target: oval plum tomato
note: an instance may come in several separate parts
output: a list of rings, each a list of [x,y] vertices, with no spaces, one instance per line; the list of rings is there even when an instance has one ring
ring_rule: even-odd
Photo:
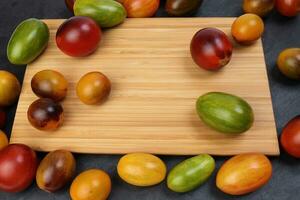
[[[228,64],[231,58],[232,52],[232,45],[225,33],[215,28],[204,28],[197,32],[194,36],[191,42],[190,49],[192,57],[196,64],[202,68],[209,70],[217,70],[223,67]]]
[[[8,192],[19,192],[27,188],[32,182],[35,177],[38,162],[37,160],[36,153],[29,147],[25,145],[21,144],[10,144],[0,151],[0,190]]]
[[[73,6],[74,8],[74,4],[76,0],[65,0],[65,3],[68,9],[73,13],[74,13]]]
[[[276,8],[280,14],[284,16],[291,17],[296,16],[300,11],[300,0],[276,0],[276,5],[275,3]]]
[[[64,22],[58,29],[56,35],[56,41],[58,48],[66,54],[70,56],[77,57],[81,57],[86,56],[90,54],[95,51],[98,45],[101,40],[101,30],[97,24],[93,19],[86,17],[81,16],[77,16],[69,19]]]
[[[292,156],[297,157],[295,158],[300,158],[300,115],[294,118],[287,123],[282,132],[280,140],[282,146],[286,152]]]
[[[151,17],[153,16],[159,7],[160,1],[161,0],[124,0],[123,4],[127,12],[128,17],[132,18],[136,18]]]

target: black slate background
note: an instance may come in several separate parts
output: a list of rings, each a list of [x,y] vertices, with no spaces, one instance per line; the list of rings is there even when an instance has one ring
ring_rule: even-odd
[[[257,200],[264,199],[293,200],[300,199],[300,160],[293,159],[282,151],[280,157],[271,158],[273,166],[273,176],[270,182],[263,188],[251,194],[241,197],[235,197],[224,194],[215,187],[215,179],[216,169],[213,176],[202,186],[194,191],[184,194],[177,194],[168,190],[165,183],[149,188],[138,188],[127,184],[120,180],[117,175],[116,168],[117,163],[120,156],[92,155],[76,155],[78,172],[91,168],[101,168],[107,171],[111,176],[113,183],[113,188],[109,199],[120,200],[131,199],[146,200],[181,199],[185,200],[200,199],[210,200],[221,199],[253,199]],[[281,131],[283,126],[292,118],[300,113],[300,82],[291,81],[282,76],[276,68],[276,58],[280,51],[288,47],[300,47],[300,16],[293,18],[286,18],[281,16],[274,10],[265,20],[265,33],[263,39],[265,56],[276,121],[278,135]],[[14,66],[9,63],[6,57],[6,46],[9,39],[10,35],[18,23],[25,19],[32,17],[41,18],[67,18],[72,15],[66,8],[63,0],[0,0],[0,69],[4,69],[12,72],[17,75],[18,79],[22,82],[25,66]],[[204,17],[223,17],[238,16],[242,14],[242,0],[204,0],[203,5],[195,16]],[[30,188],[23,192],[16,194],[0,193],[0,200],[23,200],[32,199],[42,200],[61,199],[69,199],[68,191],[68,187],[54,194],[49,194],[40,190],[33,184]],[[5,130],[6,134],[10,134],[15,112],[16,105],[6,109],[8,114],[8,118]],[[177,163],[186,158],[184,157],[174,157],[162,156],[169,169]],[[217,165],[217,169],[229,157],[216,157]],[[167,16],[162,6],[156,16]],[[39,152],[39,157],[41,158],[45,155]],[[162,1],[163,6],[166,1]]]

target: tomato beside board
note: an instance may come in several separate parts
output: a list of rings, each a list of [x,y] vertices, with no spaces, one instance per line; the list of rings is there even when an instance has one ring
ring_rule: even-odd
[[[15,75],[7,71],[1,70],[0,71],[0,106],[9,106],[15,103],[17,100],[19,96],[21,89],[20,83],[19,82]]]
[[[272,166],[270,161],[265,155],[256,153],[249,153],[247,154],[243,154],[235,156],[231,158],[223,164],[217,174],[216,180],[216,184],[219,189],[224,192],[228,194],[235,195],[243,195],[254,191],[258,189],[264,185],[270,180],[272,173]]]
[[[231,43],[225,33],[215,28],[204,28],[197,32],[194,36],[191,42],[190,47],[191,54],[194,61],[197,65],[204,69],[209,70],[217,70],[223,67],[228,64],[231,58],[232,54],[232,50],[233,48]]]
[[[276,8],[280,14],[284,16],[291,17],[296,16],[300,11],[300,1],[298,0],[276,0]]]
[[[277,65],[280,71],[287,77],[291,79],[300,80],[300,48],[290,48],[283,50],[279,55],[277,59]]]
[[[56,35],[56,41],[58,48],[66,54],[70,56],[77,57],[81,57],[86,56],[90,54],[95,51],[99,44],[101,40],[101,31],[99,27],[96,22],[92,19],[87,17],[79,16],[75,16],[65,21],[58,29]]]
[[[8,139],[6,135],[3,131],[0,130],[0,150],[1,150],[8,145]]]
[[[183,16],[187,16],[192,14],[198,10],[202,3],[202,0],[167,0],[165,8],[168,14],[172,16],[176,16],[178,17]]]
[[[27,188],[32,182],[35,176],[36,171],[38,162],[37,160],[36,153],[29,147],[25,145],[21,144],[10,144],[0,151],[0,190],[8,192],[19,192]]]
[[[270,13],[274,7],[274,0],[244,0],[243,3],[243,9],[245,13],[251,13],[261,16],[259,17],[263,17]]]
[[[299,158],[300,158],[300,116],[296,116],[296,117],[289,121],[285,127],[284,128],[281,135],[280,140],[282,146],[287,153],[294,157]]]

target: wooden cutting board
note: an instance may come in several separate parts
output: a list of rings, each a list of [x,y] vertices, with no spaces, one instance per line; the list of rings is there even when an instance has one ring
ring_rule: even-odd
[[[230,27],[234,18],[151,18],[147,19],[129,19],[118,27],[104,31],[103,39],[98,50],[90,56],[83,58],[72,58],[65,55],[56,47],[55,40],[56,29],[64,20],[45,20],[50,29],[51,35],[49,46],[41,56],[27,67],[22,90],[17,110],[11,138],[11,143],[24,143],[39,151],[50,151],[62,148],[81,153],[122,154],[130,152],[146,152],[158,154],[187,155],[206,153],[217,155],[229,155],[247,152],[260,152],[270,155],[278,155],[279,151],[262,45],[261,40],[250,46],[244,47],[236,45],[230,64],[218,72],[209,72],[201,69],[192,62],[189,50],[190,41],[196,31],[206,27],[217,27],[230,35]],[[44,132],[34,129],[28,122],[26,113],[29,105],[38,98],[33,94],[30,85],[31,79],[35,73],[45,69],[53,69],[63,73],[69,82],[69,90],[67,98],[62,102],[65,112],[65,121],[62,127],[54,132]],[[225,135],[209,128],[200,121],[195,111],[195,103],[198,96],[211,91],[220,91],[234,94],[243,97],[252,105],[255,115],[255,122],[252,128],[243,134],[236,136]],[[112,83],[112,92],[108,101],[100,106],[90,106],[82,104],[76,96],[75,87],[81,76],[90,71],[101,71],[109,77]]]

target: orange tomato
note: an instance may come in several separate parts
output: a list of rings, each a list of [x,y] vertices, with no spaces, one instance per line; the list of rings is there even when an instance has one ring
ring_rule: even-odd
[[[6,135],[3,131],[0,130],[0,150],[1,150],[8,145],[8,139]]]
[[[153,16],[159,7],[160,1],[161,0],[124,0],[123,4],[125,8],[127,11],[127,16],[132,18],[136,18],[151,17]]]
[[[272,171],[272,166],[270,161],[265,155],[257,153],[250,153],[246,154],[243,154],[235,156],[230,159],[223,164],[217,174],[216,183],[217,187],[222,191],[228,194],[235,195],[241,195],[249,193],[254,191],[258,189],[267,183],[271,177]]]
[[[86,171],[85,171],[78,175],[73,181],[71,185],[70,192],[70,193],[72,200],[103,200],[107,199],[110,193],[111,189],[111,180],[108,174],[105,172],[101,170],[97,169],[91,169]]]
[[[236,41],[242,44],[248,44],[253,42],[259,39],[262,35],[264,31],[264,25],[263,21],[258,15],[252,14],[244,14],[236,19],[232,25],[231,29],[232,35]]]

